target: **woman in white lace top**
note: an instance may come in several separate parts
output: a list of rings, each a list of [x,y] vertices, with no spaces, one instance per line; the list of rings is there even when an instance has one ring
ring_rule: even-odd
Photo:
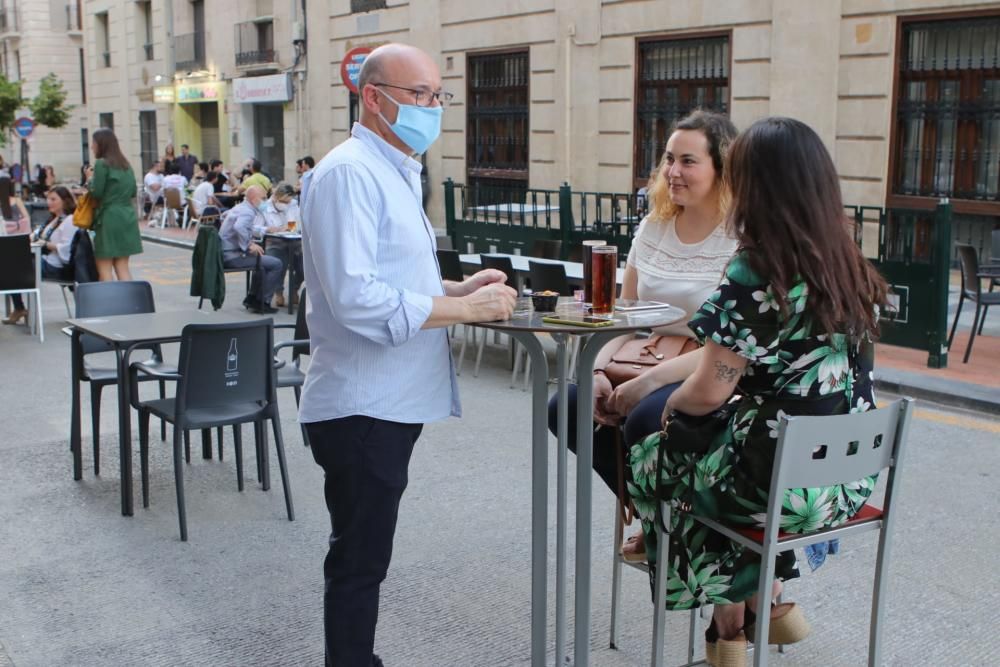
[[[728,235],[722,223],[729,197],[725,164],[725,153],[738,131],[725,115],[697,110],[674,125],[663,156],[651,178],[648,193],[650,212],[637,229],[628,257],[621,293],[621,298],[661,301],[680,307],[692,316],[715,290],[736,247],[736,240]],[[665,361],[636,378],[614,388],[602,371],[617,351],[632,337],[628,335],[613,340],[600,351],[594,367],[595,422],[612,427],[624,422],[625,445],[660,429],[660,420],[667,398],[696,367],[701,351],[696,351]],[[603,428],[594,433],[594,468],[613,492],[617,492],[618,467],[626,452],[616,444],[612,428]],[[641,533],[627,541],[623,552],[628,560],[640,560],[644,554]],[[654,333],[694,338],[685,320]],[[574,428],[576,387],[569,386],[570,428]],[[555,431],[555,395],[549,405],[549,428]],[[575,433],[570,433],[570,448],[575,447]]]

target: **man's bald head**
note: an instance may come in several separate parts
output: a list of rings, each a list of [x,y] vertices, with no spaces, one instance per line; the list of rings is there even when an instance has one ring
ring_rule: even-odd
[[[254,184],[247,188],[245,195],[248,202],[255,207],[266,198],[266,192],[262,186]]]
[[[429,68],[436,71],[437,67],[433,59],[425,52],[417,47],[400,43],[389,43],[376,48],[366,57],[359,74],[358,85],[359,91],[369,84],[386,83],[400,83],[392,79],[396,75],[406,75],[406,70],[413,68]],[[410,85],[405,82],[399,85]]]

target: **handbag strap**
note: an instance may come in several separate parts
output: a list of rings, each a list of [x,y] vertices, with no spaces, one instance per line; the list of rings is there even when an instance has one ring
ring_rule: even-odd
[[[632,524],[635,516],[635,508],[627,491],[624,480],[624,463],[625,457],[623,453],[627,455],[627,451],[624,444],[622,430],[620,427],[614,427],[614,443],[616,454],[617,480],[617,501],[618,511],[624,525],[628,526]]]

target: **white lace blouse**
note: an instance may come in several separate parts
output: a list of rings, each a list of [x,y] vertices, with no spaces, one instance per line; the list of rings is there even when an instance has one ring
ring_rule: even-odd
[[[663,301],[687,311],[688,318],[673,325],[656,329],[658,334],[694,337],[686,322],[709,297],[721,281],[725,268],[736,249],[737,241],[728,235],[724,224],[720,224],[710,235],[700,242],[692,244],[683,243],[676,234],[674,218],[664,222],[651,220],[648,216],[640,225],[634,237],[627,261],[638,273],[637,297],[641,300]]]

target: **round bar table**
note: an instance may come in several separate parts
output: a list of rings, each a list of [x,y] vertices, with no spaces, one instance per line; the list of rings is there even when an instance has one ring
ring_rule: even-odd
[[[573,336],[581,337],[577,366],[577,444],[575,613],[574,666],[589,665],[591,559],[591,526],[593,439],[593,397],[592,372],[596,355],[607,342],[625,333],[672,324],[687,316],[684,310],[668,306],[660,309],[625,313],[618,312],[608,317],[614,324],[598,328],[542,322],[547,313],[533,311],[530,299],[521,298],[511,320],[477,323],[473,325],[506,333],[525,347],[532,361],[532,526],[531,667],[541,667],[545,664],[547,611],[547,483],[548,429],[547,425],[549,372],[547,360],[538,334],[549,334],[557,344],[556,375],[558,394],[557,495],[555,665],[566,665],[567,487],[568,413],[567,396],[567,345]],[[565,296],[560,299],[554,315],[587,316],[585,305]]]

